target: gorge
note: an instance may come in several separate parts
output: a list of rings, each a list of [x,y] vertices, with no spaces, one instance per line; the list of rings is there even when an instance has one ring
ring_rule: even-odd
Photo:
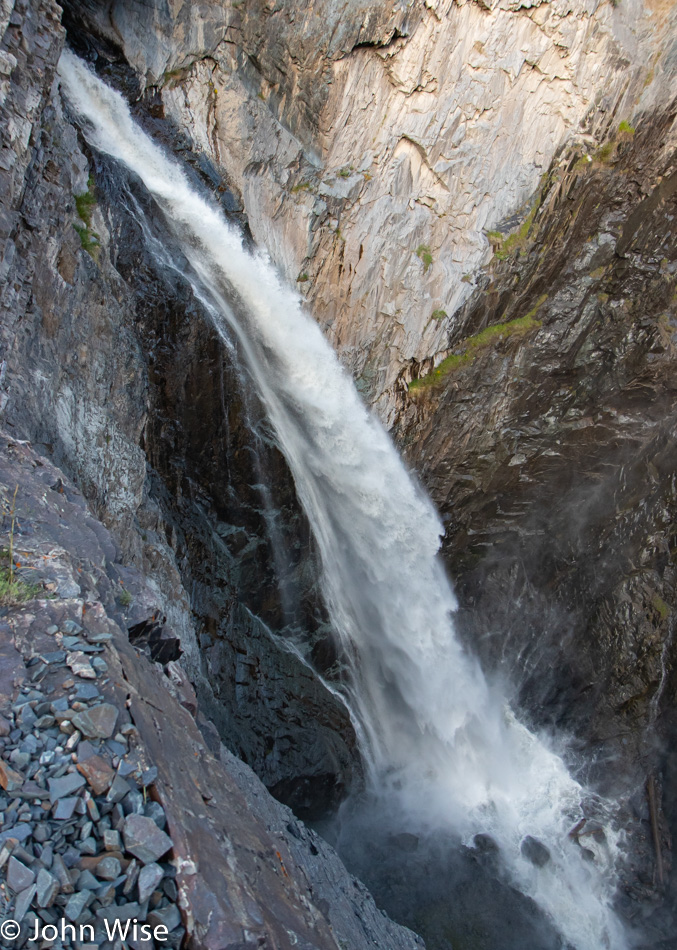
[[[147,577],[117,622],[132,629],[159,608],[183,644],[183,664],[197,689],[203,733],[247,760],[274,794],[330,838],[392,916],[424,935],[428,946],[557,946],[670,946],[674,895],[668,839],[676,808],[672,752],[674,549],[674,103],[670,102],[672,11],[658,8],[647,33],[640,7],[568,11],[459,4],[351,9],[325,44],[326,24],[314,9],[298,35],[294,11],[214,3],[202,5],[68,4],[64,14],[71,44],[131,100],[135,114],[63,46],[57,4],[17,3],[7,13],[5,112],[9,146],[4,306],[5,419],[71,475],[121,548],[115,558]],[[548,80],[526,98],[546,124],[505,134],[537,163],[510,156],[497,188],[462,217],[455,164],[429,158],[419,133],[390,134],[391,105],[380,127],[391,158],[331,165],[354,138],[351,112],[333,142],[328,117],[365,108],[352,68],[377,100],[383,92],[368,71],[384,66],[398,91],[418,49],[438,65],[413,91],[451,117],[450,80],[433,51],[459,34],[455,17],[514,46],[515,32],[567,30],[576,79],[563,130]],[[444,519],[443,554],[458,591],[459,608],[435,556],[442,527],[287,282],[295,278],[316,318],[430,492]],[[191,946],[251,945],[213,942],[211,929],[190,931]],[[482,144],[460,141],[468,169],[483,156]],[[527,91],[498,92],[500,130],[509,104]],[[462,43],[463,74],[484,69],[471,52]],[[279,15],[290,20],[275,44],[266,37]],[[136,124],[183,158],[184,172]],[[632,59],[652,46],[653,75]],[[422,113],[420,100],[397,119],[401,126]],[[395,948],[405,930],[370,941]],[[576,45],[581,18],[595,27]],[[608,97],[589,105],[595,82]],[[298,57],[300,35],[313,55]],[[480,120],[469,138],[488,133]],[[429,133],[443,145],[446,128]]]

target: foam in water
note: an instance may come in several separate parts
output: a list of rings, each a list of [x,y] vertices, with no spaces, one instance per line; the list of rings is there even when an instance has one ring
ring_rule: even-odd
[[[569,775],[562,759],[517,721],[501,695],[490,688],[476,660],[464,651],[453,628],[454,597],[437,556],[442,528],[433,507],[408,474],[387,434],[365,408],[349,376],[294,292],[283,284],[263,252],[253,255],[243,248],[241,236],[214,206],[194,191],[180,167],[135,124],[122,97],[102,83],[78,58],[66,50],[58,67],[62,86],[93,147],[114,158],[139,177],[163,213],[192,268],[188,280],[213,317],[218,332],[235,333],[292,473],[321,554],[324,595],[348,671],[345,695],[358,732],[371,793],[407,819],[407,830],[451,829],[468,841],[479,831],[494,836],[515,884],[550,915],[558,929],[577,950],[626,947],[622,928],[611,908],[617,842],[609,828],[605,847],[595,844],[597,863],[588,865],[566,833],[580,816],[585,790]],[[547,844],[553,860],[538,869],[521,855],[520,843],[527,833]]]

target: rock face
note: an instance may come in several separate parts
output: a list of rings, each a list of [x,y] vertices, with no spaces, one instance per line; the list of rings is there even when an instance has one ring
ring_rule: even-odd
[[[191,4],[179,4],[172,17],[155,1],[132,14],[76,0],[67,6],[72,36],[96,35],[119,48],[138,75],[138,95],[171,120],[226,175],[253,232],[307,299],[366,395],[390,426],[445,520],[444,554],[458,586],[462,632],[515,687],[515,698],[536,725],[563,726],[596,759],[596,778],[608,787],[638,783],[666,768],[666,812],[677,809],[674,767],[656,750],[672,728],[675,660],[674,481],[675,277],[674,58],[670,52],[676,12],[665,4],[508,3],[314,4],[310,7],[215,3],[204,7],[204,42],[200,41]],[[662,832],[652,835],[641,794],[633,805],[643,838],[644,878],[663,861]]]
[[[674,4],[651,2],[377,2],[250,3],[69,0],[64,9],[70,40],[135,101],[140,117],[188,160],[196,176],[234,211],[304,295],[366,396],[389,426],[435,501],[445,524],[444,554],[459,591],[461,631],[494,670],[514,684],[514,699],[535,725],[564,728],[605,790],[637,788],[626,805],[636,863],[624,882],[627,917],[637,916],[637,900],[675,902],[668,827],[677,833],[677,768],[669,743],[675,727],[675,329],[675,208]],[[335,804],[350,781],[355,741],[344,709],[284,643],[301,631],[310,661],[328,676],[340,675],[315,585],[314,556],[288,473],[230,355],[212,333],[184,286],[154,262],[123,203],[130,185],[82,147],[52,80],[63,38],[56,2],[5,0],[0,5],[2,299],[0,409],[15,435],[35,439],[74,478],[115,541],[86,515],[111,564],[123,556],[152,579],[143,586],[120,565],[114,586],[128,626],[161,613],[180,636],[199,697],[229,743],[284,800],[311,817]],[[76,577],[56,570],[51,581],[63,596],[87,596]],[[268,500],[256,489],[263,473],[277,487]]]
[[[674,169],[674,111],[668,110],[633,133],[617,137],[612,150],[589,163],[569,153],[543,188],[542,202],[522,246],[498,253],[479,292],[465,311],[466,323],[446,361],[421,379],[402,400],[403,414],[399,434],[447,521],[445,549],[459,582],[463,625],[493,661],[509,668],[535,718],[550,717],[599,743],[605,757],[649,755],[661,715],[670,705],[673,656],[671,622],[675,583],[672,525],[674,515],[675,349],[674,279],[677,268],[672,222],[677,185]]]
[[[17,2],[4,26],[3,45],[10,68],[3,105],[3,238],[2,409],[12,430],[41,444],[77,479],[95,511],[114,532],[127,559],[147,573],[155,585],[155,604],[137,604],[134,591],[120,592],[130,599],[129,623],[145,619],[151,606],[163,613],[182,640],[186,663],[206,704],[234,750],[252,764],[270,787],[302,812],[320,814],[336,802],[350,783],[354,762],[354,737],[346,711],[291,650],[271,636],[270,629],[309,630],[313,657],[324,670],[334,662],[326,641],[305,526],[284,461],[261,428],[260,410],[248,400],[232,356],[212,331],[185,288],[150,257],[138,228],[123,209],[127,194],[114,172],[85,156],[76,131],[65,116],[53,75],[64,39],[56,4]],[[277,488],[264,498],[260,489],[265,470]],[[277,571],[271,536],[280,548],[284,574]]]
[[[449,0],[339,4],[318,0],[311,5],[251,3],[176,4],[171,10],[156,0],[133,8],[123,3],[94,4],[72,0],[67,6],[73,19],[119,46],[147,89],[157,92],[165,111],[226,174],[240,196],[256,241],[265,245],[290,280],[296,282],[357,380],[389,425],[394,421],[397,380],[409,362],[440,354],[457,325],[456,312],[472,291],[472,276],[490,255],[487,233],[497,230],[530,199],[560,146],[571,140],[590,143],[602,140],[635,111],[669,97],[670,11],[658,4],[577,2],[457,2]],[[197,23],[205,24],[201,43]]]

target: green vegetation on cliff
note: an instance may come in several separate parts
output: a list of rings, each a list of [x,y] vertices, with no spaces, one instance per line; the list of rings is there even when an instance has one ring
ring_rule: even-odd
[[[88,181],[88,187],[87,191],[74,196],[78,215],[83,223],[82,225],[74,224],[75,229],[79,235],[82,249],[87,251],[95,260],[100,249],[100,242],[99,235],[91,229],[92,212],[96,202],[94,191],[94,177],[90,174]]]
[[[417,247],[415,251],[416,257],[417,255],[422,262],[424,267],[424,274],[429,269],[433,262],[432,254],[429,246],[422,244]]]
[[[531,310],[524,316],[508,321],[491,325],[472,336],[461,342],[454,352],[449,355],[431,372],[427,375],[411,381],[408,388],[410,392],[434,386],[440,382],[452,371],[464,365],[472,363],[478,353],[500,339],[522,334],[541,326],[541,321],[534,318],[537,312],[548,296],[542,295]]]

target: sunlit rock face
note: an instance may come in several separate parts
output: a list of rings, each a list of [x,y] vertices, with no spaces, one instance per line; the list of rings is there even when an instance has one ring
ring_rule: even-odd
[[[147,87],[159,87],[165,110],[226,173],[241,196],[254,235],[304,293],[344,359],[386,422],[394,423],[397,379],[411,362],[443,353],[459,307],[472,291],[472,277],[491,255],[486,233],[498,229],[511,215],[528,213],[527,203],[563,143],[602,141],[620,122],[665,96],[667,77],[661,72],[670,11],[658,4],[574,2],[532,3],[447,2],[270,4],[174,3],[171,10],[158,3],[93,5],[86,13],[108,39],[120,45]]]

